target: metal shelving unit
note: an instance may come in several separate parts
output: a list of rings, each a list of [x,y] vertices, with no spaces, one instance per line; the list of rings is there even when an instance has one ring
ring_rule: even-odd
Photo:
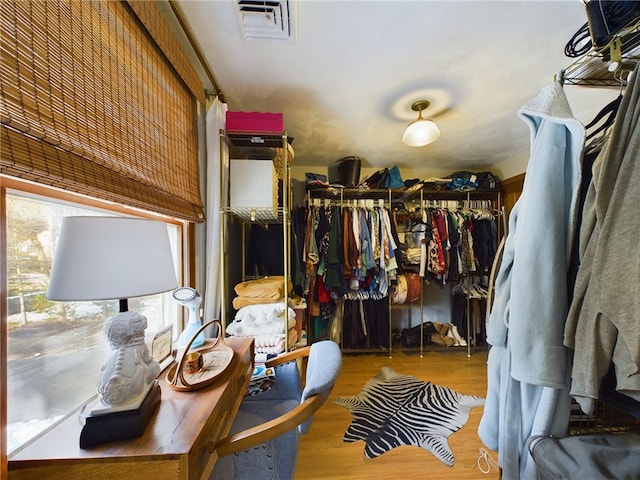
[[[220,264],[221,312],[221,320],[224,330],[227,325],[227,307],[226,303],[228,294],[227,267],[229,261],[228,222],[231,216],[239,219],[243,223],[242,276],[244,281],[246,275],[245,268],[244,229],[247,224],[256,223],[267,229],[269,224],[283,224],[283,263],[285,319],[285,352],[289,350],[288,337],[288,316],[289,296],[288,287],[290,276],[290,206],[291,202],[289,146],[286,131],[280,132],[233,131],[221,129],[219,133],[220,137],[220,202],[221,224],[220,232],[221,252]],[[261,160],[274,162],[278,179],[282,184],[279,197],[280,204],[276,209],[261,207],[234,207],[231,203],[231,186],[230,163],[233,152],[247,159],[257,158]],[[276,149],[276,155],[271,157],[269,149]],[[230,155],[226,156],[225,147],[229,149]],[[260,154],[264,150],[268,154]]]

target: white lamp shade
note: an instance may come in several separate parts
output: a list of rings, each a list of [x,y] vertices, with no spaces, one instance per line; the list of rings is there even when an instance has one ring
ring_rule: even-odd
[[[101,216],[72,216],[63,219],[46,298],[56,301],[83,301],[120,299],[157,294],[177,288],[177,282],[167,228],[163,222],[143,219]]]
[[[409,146],[417,147],[426,145],[435,141],[440,137],[440,131],[437,126],[433,121],[421,118],[408,125],[402,138],[403,143]]]

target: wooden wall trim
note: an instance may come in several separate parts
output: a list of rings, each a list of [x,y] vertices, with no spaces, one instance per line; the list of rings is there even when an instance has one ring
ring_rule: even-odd
[[[506,187],[510,187],[516,184],[520,183],[520,184],[524,181],[525,173],[521,173],[521,174],[514,176],[504,180],[501,182],[504,190]]]
[[[519,198],[523,188],[525,172],[502,181],[503,195],[503,204],[505,211],[505,220],[508,224],[509,215],[518,198]]]

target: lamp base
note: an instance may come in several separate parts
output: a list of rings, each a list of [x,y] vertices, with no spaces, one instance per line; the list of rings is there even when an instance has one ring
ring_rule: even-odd
[[[85,448],[106,443],[137,438],[143,435],[148,424],[160,401],[161,395],[161,389],[157,379],[145,398],[138,408],[96,415],[90,415],[84,418],[84,422],[79,441],[80,448]]]

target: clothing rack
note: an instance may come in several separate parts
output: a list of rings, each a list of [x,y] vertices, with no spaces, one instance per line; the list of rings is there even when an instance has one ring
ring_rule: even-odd
[[[501,215],[501,192],[497,190],[492,191],[472,190],[466,191],[421,189],[408,192],[403,190],[385,189],[349,189],[334,187],[323,189],[309,189],[306,193],[306,206],[320,208],[339,207],[341,211],[345,208],[354,208],[372,210],[383,208],[393,215],[397,222],[423,221],[423,212],[433,209],[456,211],[475,219],[485,219],[489,216],[497,220]],[[472,301],[469,297],[466,308],[467,340],[466,348],[468,357],[475,348],[471,343],[472,321]],[[463,282],[475,283],[469,276],[483,275],[483,272],[469,272],[465,271]],[[420,327],[424,325],[423,317],[424,311],[422,292],[420,298]],[[496,234],[498,241],[502,234],[502,222],[496,221]],[[389,355],[392,355],[392,340],[391,321],[389,321]],[[391,305],[391,296],[389,296],[389,319],[394,308],[407,308],[407,306]],[[360,294],[354,293],[350,298],[361,299]],[[423,352],[423,345],[421,341],[420,356]]]
[[[351,199],[309,198],[307,202],[309,206],[321,207],[338,206],[342,208],[364,208],[368,209],[388,207],[389,203],[382,199]]]
[[[471,214],[472,218],[492,218],[496,219],[497,238],[500,239],[500,232],[501,222],[497,221],[502,214],[502,210],[495,208],[494,200],[482,199],[472,199],[468,191],[466,198],[453,200],[447,199],[427,199],[421,198],[420,204],[423,209],[439,209],[459,211]],[[454,288],[463,288],[466,293],[466,310],[465,314],[466,320],[466,340],[467,356],[470,357],[472,353],[472,299],[479,297],[474,293],[472,295],[472,287],[476,282],[470,277],[477,276],[485,276],[484,272],[465,271],[463,279]],[[500,204],[500,194],[497,199]],[[486,294],[482,297],[487,298]]]

